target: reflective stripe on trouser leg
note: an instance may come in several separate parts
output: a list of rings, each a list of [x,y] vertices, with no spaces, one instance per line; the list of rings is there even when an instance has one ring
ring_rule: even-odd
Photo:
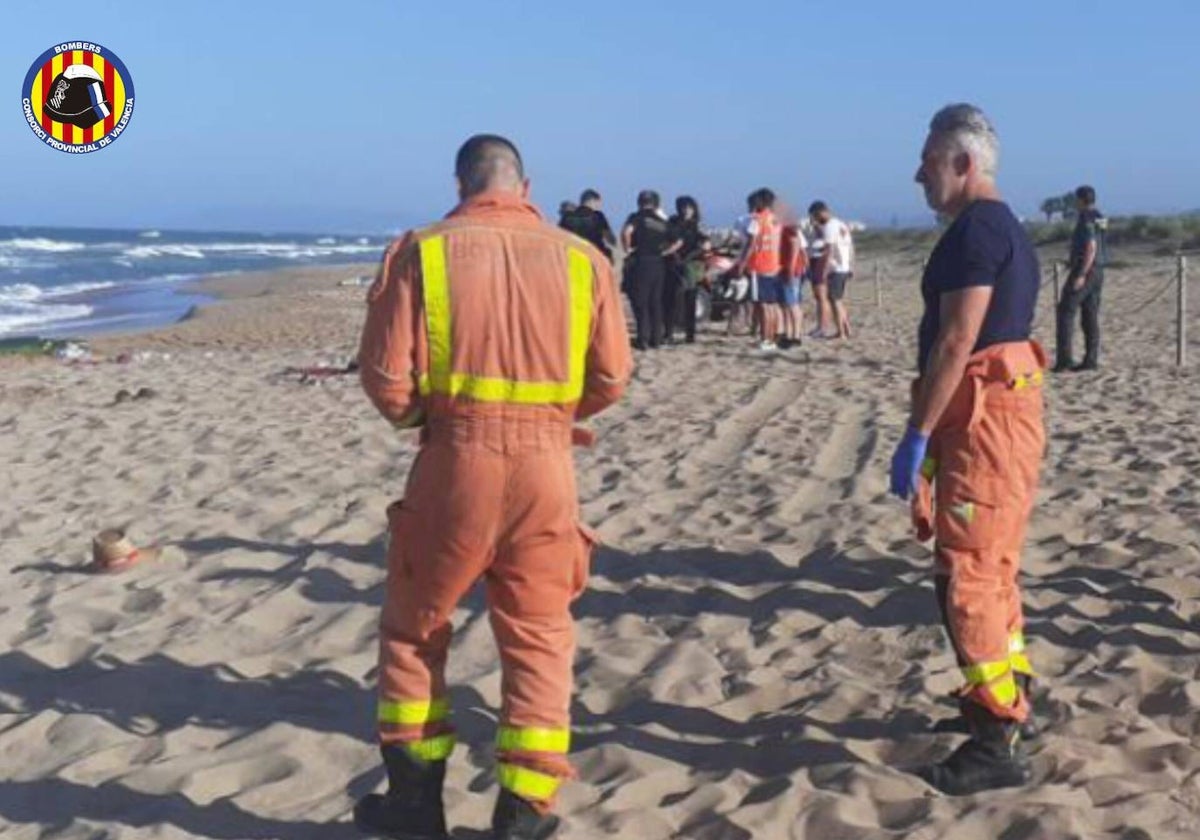
[[[1015,674],[1031,677],[1035,677],[1036,675],[1026,654],[1026,645],[1022,630],[1015,630],[1010,633],[1009,640],[1009,663],[1012,670]]]
[[[501,726],[497,733],[496,745],[499,758],[497,774],[499,784],[524,799],[536,802],[545,802],[554,798],[565,774],[544,772],[568,753],[570,744],[570,731],[565,728],[552,728]]]
[[[970,689],[969,694],[983,692],[1001,709],[1009,709],[1016,705],[1021,694],[1015,680],[1013,670],[1008,660],[1003,661],[980,663],[964,666],[961,670]]]
[[[497,779],[500,785],[523,799],[536,802],[550,800],[555,796],[563,780],[559,777],[544,773],[519,765],[502,762],[497,766]]]
[[[447,759],[456,744],[456,737],[449,725],[449,705],[445,699],[423,700],[392,700],[380,698],[377,708],[377,720],[381,729],[386,728],[392,731],[396,745],[401,746],[414,758],[423,761],[437,761]]]

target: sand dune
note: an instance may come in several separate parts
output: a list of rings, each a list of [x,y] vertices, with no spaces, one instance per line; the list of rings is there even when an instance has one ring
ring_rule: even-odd
[[[1169,263],[1146,258],[1110,276],[1104,371],[1052,380],[1049,395],[1050,452],[1025,560],[1031,656],[1046,678],[1039,706],[1047,731],[1034,748],[1035,784],[1027,790],[962,799],[939,797],[902,768],[942,756],[958,738],[929,731],[953,712],[954,662],[935,617],[928,550],[911,540],[902,506],[886,497],[886,462],[902,428],[917,314],[914,254],[863,255],[887,260],[884,308],[876,309],[869,279],[850,290],[861,337],[849,344],[814,343],[768,358],[710,329],[697,344],[642,357],[627,401],[596,422],[600,443],[577,456],[583,513],[606,540],[580,603],[576,756],[581,781],[565,788],[563,838],[843,839],[1197,838],[1200,825],[1200,377],[1172,368],[1172,293],[1150,299],[1168,278]],[[377,610],[382,596],[384,506],[399,494],[415,445],[374,415],[351,376],[305,385],[286,368],[343,361],[354,352],[364,293],[336,286],[357,267],[220,280],[229,299],[170,330],[97,342],[100,352],[144,354],[125,364],[25,364],[0,370],[0,459],[7,503],[0,510],[0,563],[8,576],[0,601],[0,834],[15,838],[350,838],[353,799],[383,783],[371,732]],[[447,803],[456,838],[483,838],[494,793],[490,742],[499,695],[499,665],[478,592],[458,610],[450,673],[462,743],[449,772]],[[82,573],[93,532],[126,523],[142,542],[166,541],[176,549],[158,562],[105,578]],[[1047,290],[1037,329],[1050,343],[1053,317]],[[114,405],[115,392],[143,387],[157,395]]]

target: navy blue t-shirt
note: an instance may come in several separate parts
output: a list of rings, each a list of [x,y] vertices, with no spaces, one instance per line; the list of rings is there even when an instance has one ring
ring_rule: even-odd
[[[920,324],[918,368],[924,374],[929,355],[940,328],[940,299],[942,294],[970,287],[989,286],[993,288],[992,297],[974,351],[1000,343],[1025,340],[1030,338],[1040,283],[1040,274],[1036,251],[1024,229],[1005,203],[994,200],[977,200],[960,213],[938,242],[929,259],[922,282],[925,310]]]

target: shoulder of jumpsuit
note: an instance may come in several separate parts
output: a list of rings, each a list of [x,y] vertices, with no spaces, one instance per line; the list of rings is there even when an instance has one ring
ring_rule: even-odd
[[[565,246],[583,253],[592,264],[594,277],[599,275],[601,271],[611,265],[607,257],[594,244],[572,232],[559,229],[556,229],[556,238],[562,241]]]
[[[373,301],[379,298],[387,288],[398,269],[401,261],[415,252],[416,246],[419,241],[419,230],[409,230],[389,243],[385,248],[375,279],[368,291],[368,301]]]

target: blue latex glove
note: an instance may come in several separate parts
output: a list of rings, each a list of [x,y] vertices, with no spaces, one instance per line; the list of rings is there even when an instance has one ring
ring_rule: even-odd
[[[911,427],[910,426],[892,456],[890,476],[890,492],[902,499],[907,500],[915,488],[919,471],[925,459],[930,437]]]

